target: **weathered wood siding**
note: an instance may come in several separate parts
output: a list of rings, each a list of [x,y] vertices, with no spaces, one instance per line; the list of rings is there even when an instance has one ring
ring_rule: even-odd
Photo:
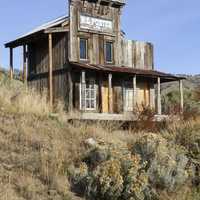
[[[117,49],[117,51],[114,51],[114,60],[112,64],[119,65],[121,64],[121,47],[120,49],[121,43],[121,24],[120,19],[121,7],[114,7],[110,5],[103,5],[96,2],[96,3],[86,1],[78,0],[72,0],[69,7],[70,19],[70,40],[69,47],[70,51],[69,56],[70,61],[79,61],[79,37],[84,37],[88,38],[88,44],[89,42],[88,51],[88,56],[89,54],[88,62],[95,64],[105,64],[104,53],[104,45],[107,40],[114,42],[114,49]],[[89,16],[103,19],[112,20],[113,22],[113,29],[112,33],[106,33],[95,31],[89,31],[80,29],[80,14],[90,15]]]
[[[28,61],[29,59],[29,67],[28,72],[29,70],[29,75],[34,74],[38,74],[48,72],[49,64],[48,42],[48,40],[47,36],[42,39],[35,41],[35,42],[28,45],[29,56]],[[68,34],[66,33],[55,33],[57,34],[53,34],[53,69],[58,69],[63,68],[63,66],[67,63],[68,57]]]
[[[68,33],[57,33],[53,35],[53,99],[54,103],[60,101],[64,101],[68,105],[68,93],[69,93],[67,73],[68,59]],[[48,91],[49,84],[48,80],[49,78],[48,74],[49,66],[48,37],[44,37],[43,39],[37,40],[32,43],[31,42],[28,46],[28,82],[29,86],[34,88],[38,91],[42,93],[44,91]]]
[[[123,78],[118,75],[117,76],[113,76],[113,109],[114,113],[123,113],[123,106],[124,108],[123,101]]]
[[[68,97],[69,91],[68,84],[67,71],[57,70],[59,71],[54,71],[53,76],[53,99],[54,103],[58,103],[60,101],[64,102],[67,107],[68,105]],[[35,89],[41,93],[42,94],[48,94],[48,84],[49,86],[48,79],[48,73],[42,73],[44,74],[37,75],[32,78],[34,79],[30,79],[28,82],[29,87]]]
[[[121,30],[121,7],[114,7],[86,1],[78,0],[72,0],[69,8],[70,14],[70,34],[69,47],[70,51],[69,58],[71,61],[80,62],[79,55],[79,38],[84,37],[88,39],[88,63],[95,64],[109,64],[105,62],[105,41],[113,41],[113,61],[112,65],[129,67],[133,68],[148,69],[154,69],[153,54],[153,46],[151,43],[127,40],[122,37]],[[88,16],[103,19],[112,20],[113,24],[113,31],[110,33],[94,31],[95,30],[84,30],[80,28],[80,14],[90,15]]]
[[[153,46],[151,43],[135,41],[123,39],[121,44],[122,52],[122,66],[124,66],[134,68],[145,69],[150,70],[154,68],[154,63]]]

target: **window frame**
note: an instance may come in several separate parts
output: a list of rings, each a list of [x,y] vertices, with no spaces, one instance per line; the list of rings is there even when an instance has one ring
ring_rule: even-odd
[[[105,57],[104,55],[105,63],[109,64],[113,64],[114,62],[114,41],[110,40],[106,40],[104,46],[104,53]],[[107,43],[110,43],[111,45],[111,61],[108,61],[107,58]]]
[[[80,110],[87,111],[96,111],[97,107],[97,99],[96,94],[97,96],[97,91],[96,82],[94,78],[86,78],[85,89],[84,87],[85,92],[84,90],[84,96],[82,92],[82,88],[83,90],[82,84],[84,83],[80,82]],[[87,106],[87,102],[88,100],[90,105],[88,108]],[[91,101],[94,101],[94,107],[91,106],[92,105]],[[89,97],[87,97],[87,92],[89,92]],[[93,98],[92,96],[92,91],[94,96]],[[88,86],[87,83],[87,82],[89,82]],[[83,104],[84,101],[84,106]]]
[[[84,37],[79,37],[79,57],[80,61],[88,61],[88,38]],[[81,58],[81,40],[85,40],[86,44],[85,42],[86,46],[84,47],[86,48],[85,52],[86,54],[86,58]]]

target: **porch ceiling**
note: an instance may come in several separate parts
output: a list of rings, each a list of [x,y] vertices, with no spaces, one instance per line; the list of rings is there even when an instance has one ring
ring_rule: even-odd
[[[119,67],[120,66],[103,65],[99,65],[89,64],[85,63],[71,62],[72,67],[77,68],[81,68],[98,71],[108,72],[117,73],[132,74],[143,77],[150,78],[155,78],[159,77],[161,78],[161,82],[165,82],[176,81],[181,80],[186,78],[184,77],[176,76],[171,74],[153,70],[148,70],[132,68],[123,66]]]

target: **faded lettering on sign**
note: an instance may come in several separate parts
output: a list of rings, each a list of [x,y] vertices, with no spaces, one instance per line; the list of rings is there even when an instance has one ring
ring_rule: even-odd
[[[97,18],[89,16],[84,15],[80,15],[80,28],[83,29],[91,30],[95,31],[106,32],[112,32],[113,30],[113,22],[110,20]]]

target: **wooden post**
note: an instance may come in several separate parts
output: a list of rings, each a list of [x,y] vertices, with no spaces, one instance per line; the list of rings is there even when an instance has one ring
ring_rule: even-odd
[[[85,103],[86,105],[85,97],[86,99],[85,92],[86,87],[85,89],[86,85],[86,75],[85,71],[82,71],[81,74],[81,96],[80,100],[81,110],[85,110],[86,106]]]
[[[50,32],[48,36],[49,42],[49,101],[51,109],[53,106],[53,74],[52,70],[53,66],[53,57],[52,46],[53,48],[52,41],[52,35]]]
[[[70,68],[68,71],[68,87],[69,91],[67,92],[69,92],[68,97],[68,102],[69,100],[68,105],[68,111],[71,112],[72,112],[73,108],[73,85],[72,76],[72,72]]]
[[[13,70],[14,72],[13,65],[13,49],[14,48],[10,47],[10,78],[12,81],[13,77]]]
[[[26,45],[23,45],[23,80],[25,84],[27,80],[27,56]]]
[[[134,75],[133,80],[133,110],[136,106],[137,102],[137,79],[136,75]]]
[[[183,113],[184,107],[184,100],[183,87],[183,81],[181,80],[179,80],[179,84],[180,96],[180,112]]]
[[[108,91],[108,98],[109,102],[108,100],[109,104],[109,113],[113,113],[113,107],[112,92],[112,76],[111,72],[108,76],[108,81],[109,85],[107,86],[109,86]]]
[[[160,81],[160,77],[158,77],[157,80],[157,114],[160,115],[162,114],[161,105],[161,88]]]
[[[103,82],[102,74],[100,71],[99,76],[99,112],[103,112],[103,101],[102,103],[103,97],[103,90],[102,92]]]

